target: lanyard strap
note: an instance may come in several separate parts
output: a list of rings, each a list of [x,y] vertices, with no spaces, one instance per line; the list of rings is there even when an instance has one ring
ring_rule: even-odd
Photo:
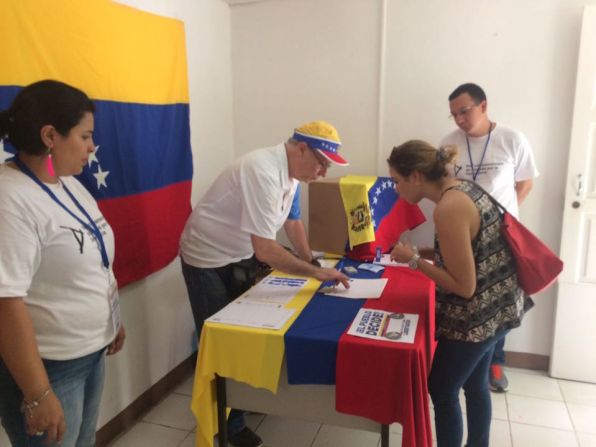
[[[475,171],[474,168],[474,164],[472,158],[471,150],[468,136],[466,133],[465,135],[468,153],[472,172],[472,177],[475,182],[478,175],[482,165],[490,140],[492,129],[493,129],[492,122],[489,122],[490,124],[487,140],[486,140],[481,158],[480,162]]]
[[[15,164],[19,167],[22,172],[29,177],[39,186],[60,206],[94,236],[98,243],[103,265],[107,270],[109,267],[109,260],[104,240],[100,230],[95,222],[83,207],[69,190],[66,185],[59,180],[67,194],[75,205],[88,221],[88,222],[83,221],[83,220],[64,205],[48,186],[41,182],[29,168],[16,156],[14,159]]]

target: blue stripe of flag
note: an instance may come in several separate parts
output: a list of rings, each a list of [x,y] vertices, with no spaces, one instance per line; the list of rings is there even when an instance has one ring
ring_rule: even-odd
[[[376,230],[381,221],[390,211],[398,198],[393,181],[390,177],[378,177],[373,186],[369,189],[368,194],[369,202],[373,216],[374,228]]]
[[[114,198],[151,191],[176,183],[192,179],[192,155],[190,143],[189,104],[155,105],[94,100],[96,107],[94,141],[99,147],[96,156],[98,163],[92,161],[78,178],[90,191],[96,199]],[[0,86],[0,111],[8,108],[21,87],[17,86]],[[102,171],[110,171],[105,180],[107,187],[99,186],[95,175],[99,165]],[[5,142],[4,148],[8,152],[15,152],[9,143]]]
[[[103,171],[111,171],[106,180],[108,187],[97,188],[97,181],[93,174],[97,172],[96,164],[86,167],[79,178],[93,193],[97,199],[119,197],[154,190],[175,183],[192,180],[192,156],[190,143],[189,104],[154,105],[123,103],[97,100],[96,105],[94,141],[99,147],[96,156]]]

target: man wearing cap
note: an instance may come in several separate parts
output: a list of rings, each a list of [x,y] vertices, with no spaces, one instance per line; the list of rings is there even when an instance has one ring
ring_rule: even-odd
[[[298,210],[296,194],[300,182],[310,182],[324,176],[331,165],[347,166],[348,162],[337,153],[341,144],[336,129],[325,121],[313,121],[297,128],[291,138],[275,146],[252,151],[236,160],[222,172],[195,207],[185,226],[180,243],[182,268],[199,337],[205,319],[217,312],[253,285],[256,277],[256,259],[282,272],[315,278],[321,281],[333,280],[348,286],[348,277],[333,268],[322,268],[312,263],[312,256]],[[228,419],[229,443],[237,447],[259,447],[263,441],[246,426],[243,411],[232,410]],[[293,256],[276,241],[276,234],[283,227],[300,257]]]

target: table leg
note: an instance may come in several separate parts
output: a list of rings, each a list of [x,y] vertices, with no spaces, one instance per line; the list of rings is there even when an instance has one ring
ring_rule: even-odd
[[[218,434],[219,447],[228,447],[227,436],[227,420],[226,409],[227,405],[226,388],[226,379],[216,374],[216,384],[217,406],[218,426],[219,436]]]
[[[387,424],[382,424],[381,427],[381,447],[389,447],[389,425]]]

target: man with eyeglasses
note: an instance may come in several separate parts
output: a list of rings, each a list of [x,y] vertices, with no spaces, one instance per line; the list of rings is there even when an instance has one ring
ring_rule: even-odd
[[[336,281],[349,288],[348,277],[334,268],[322,268],[314,262],[300,216],[297,192],[301,181],[308,183],[324,176],[331,165],[347,166],[348,162],[338,153],[341,145],[336,129],[330,124],[323,121],[314,121],[298,127],[287,141],[275,146],[252,151],[238,159],[223,171],[196,205],[184,228],[180,243],[182,269],[193,313],[197,332],[199,336],[205,319],[211,316],[254,285],[257,269],[257,259],[282,272],[315,278],[321,281]],[[261,438],[246,426],[244,411],[232,410],[228,418],[229,443],[237,447],[257,447],[263,444]],[[276,234],[283,226],[299,257],[292,255],[276,241]]]
[[[449,96],[450,117],[455,121],[458,128],[443,138],[439,146],[454,145],[459,148],[459,158],[454,168],[456,177],[476,181],[502,204],[514,216],[518,217],[518,207],[527,196],[533,186],[533,179],[539,174],[535,164],[532,148],[524,135],[520,132],[492,121],[487,116],[487,99],[482,87],[472,83],[459,85]],[[504,371],[505,356],[503,339],[496,344],[492,357],[489,372],[489,383],[491,391],[506,392],[508,385],[508,381]]]

